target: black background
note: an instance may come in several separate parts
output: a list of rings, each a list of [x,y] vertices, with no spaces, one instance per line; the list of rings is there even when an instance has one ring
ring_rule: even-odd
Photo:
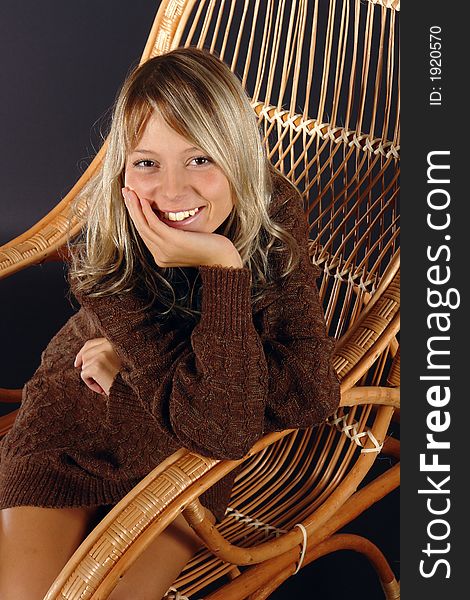
[[[95,0],[67,3],[57,0],[25,0],[20,3],[2,3],[0,7],[0,61],[2,88],[0,103],[1,158],[0,223],[0,246],[34,224],[58,203],[84,171],[100,145],[100,127],[105,123],[118,89],[130,68],[138,62],[159,4],[150,0]],[[0,282],[0,323],[2,338],[0,369],[0,387],[20,388],[38,366],[41,351],[74,310],[64,296],[67,290],[63,266],[58,263],[49,263],[14,275]],[[328,600],[381,599],[383,594],[374,572],[366,560],[352,552],[344,551],[324,558],[308,566],[278,589],[271,597],[280,600],[303,594]],[[378,503],[350,525],[346,530],[367,536],[381,548],[399,577],[398,521],[398,490]],[[386,467],[389,459],[378,457],[374,473]]]

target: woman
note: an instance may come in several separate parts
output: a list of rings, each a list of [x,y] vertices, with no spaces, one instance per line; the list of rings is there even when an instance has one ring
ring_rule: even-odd
[[[13,428],[0,447],[0,597],[5,598],[41,598],[77,546],[99,518],[155,466],[182,446],[215,459],[239,459],[268,431],[317,425],[333,412],[339,403],[339,384],[330,362],[334,344],[327,336],[315,281],[318,272],[308,259],[308,229],[299,192],[271,167],[265,156],[255,115],[239,81],[222,62],[206,51],[186,47],[152,59],[133,71],[123,86],[115,106],[103,168],[81,194],[88,207],[83,235],[71,243],[70,284],[82,307],[53,338],[41,356],[41,364],[24,389],[22,409]],[[121,580],[109,598],[161,598],[201,543],[181,515],[146,550]],[[213,521],[222,522],[237,470],[199,497]]]

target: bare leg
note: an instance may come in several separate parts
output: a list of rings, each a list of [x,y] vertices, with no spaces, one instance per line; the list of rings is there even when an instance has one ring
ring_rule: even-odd
[[[94,508],[67,508],[59,509],[32,507],[17,507],[0,510],[0,600],[42,600],[50,586],[70,557],[94,524],[98,509]]]

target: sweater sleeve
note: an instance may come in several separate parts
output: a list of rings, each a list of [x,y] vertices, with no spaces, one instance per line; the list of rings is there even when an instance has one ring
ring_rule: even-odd
[[[296,268],[286,277],[281,280],[273,301],[261,312],[259,329],[269,374],[269,383],[264,423],[264,432],[295,428],[303,428],[318,425],[335,411],[340,402],[340,387],[338,377],[332,365],[332,358],[336,342],[327,335],[323,311],[316,283],[320,270],[312,264],[308,250],[308,226],[300,193],[294,189],[273,218],[294,236],[299,249],[299,260]],[[284,269],[285,257],[281,257],[278,265]]]

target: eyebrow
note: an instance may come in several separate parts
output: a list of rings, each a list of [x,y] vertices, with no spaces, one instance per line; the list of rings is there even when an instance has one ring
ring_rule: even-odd
[[[147,149],[136,149],[132,151],[132,153],[147,154],[159,154],[155,152],[155,151]],[[182,154],[194,151],[201,151],[201,148],[193,146],[189,148],[188,148],[183,151],[182,150]]]

